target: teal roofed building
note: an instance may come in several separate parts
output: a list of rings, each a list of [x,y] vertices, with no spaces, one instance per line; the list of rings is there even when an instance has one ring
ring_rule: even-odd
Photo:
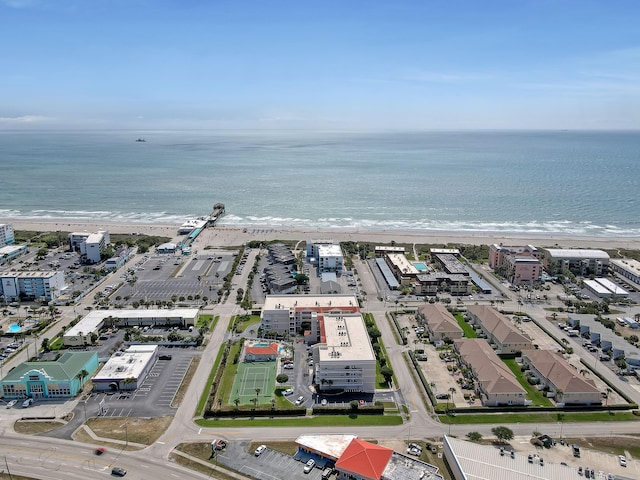
[[[31,362],[25,362],[17,366],[0,381],[3,397],[9,399],[32,398],[36,399],[47,398],[70,398],[75,396],[98,369],[98,359],[97,352],[66,352],[57,361]],[[82,376],[84,370],[86,375]]]

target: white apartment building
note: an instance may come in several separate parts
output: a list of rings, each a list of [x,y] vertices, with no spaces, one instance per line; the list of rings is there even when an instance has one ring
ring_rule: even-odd
[[[68,238],[70,247],[74,250],[78,249],[80,253],[84,258],[87,263],[99,263],[101,259],[101,253],[107,246],[110,242],[110,239],[108,231],[99,231],[94,233],[82,232],[74,232],[69,234]]]
[[[0,224],[0,247],[2,247],[13,244],[14,240],[14,232],[12,224]]]
[[[66,286],[63,272],[49,271],[50,272],[33,271],[13,272],[12,271],[0,273],[0,294],[4,295],[6,301],[9,302],[25,299],[33,300],[38,299],[43,299],[46,301],[51,301],[59,297]]]
[[[339,275],[342,273],[344,260],[343,259],[343,255],[339,245],[321,245],[318,249],[318,273],[330,272],[334,272]]]
[[[347,294],[343,295],[303,295],[267,295],[261,315],[261,326],[264,331],[275,331],[279,333],[293,335],[302,330],[305,336],[305,341],[309,344],[317,343],[320,339],[319,318],[326,314],[354,313],[359,312],[359,305],[355,296]]]
[[[315,373],[315,383],[320,390],[343,390],[347,392],[360,392],[371,393],[375,392],[376,370],[376,358],[366,328],[364,321],[360,313],[351,314],[325,314],[320,321],[321,341],[313,347],[313,354]]]
[[[340,245],[336,242],[332,240],[315,240],[307,243],[307,257],[311,263],[318,266],[318,274],[321,274],[325,272],[334,272],[339,275],[342,273],[344,263],[343,254]]]

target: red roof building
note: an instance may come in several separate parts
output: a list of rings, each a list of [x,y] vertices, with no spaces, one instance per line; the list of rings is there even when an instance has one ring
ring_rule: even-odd
[[[349,445],[336,463],[336,468],[340,471],[362,480],[380,480],[385,469],[394,451],[388,448],[366,442],[356,438],[352,440]]]
[[[245,346],[245,360],[250,362],[255,361],[271,361],[275,360],[278,354],[279,349],[279,345],[276,343],[272,343],[267,346]]]

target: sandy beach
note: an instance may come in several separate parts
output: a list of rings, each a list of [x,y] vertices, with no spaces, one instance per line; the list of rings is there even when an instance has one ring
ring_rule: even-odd
[[[391,230],[385,231],[373,231],[341,229],[326,229],[310,230],[273,228],[267,225],[242,227],[224,226],[224,218],[219,225],[205,230],[198,240],[206,245],[219,246],[230,246],[239,245],[254,240],[304,240],[327,239],[339,241],[364,241],[379,244],[389,244],[393,242],[401,244],[469,244],[476,245],[498,243],[509,245],[531,244],[538,247],[611,249],[615,248],[636,249],[640,248],[640,239],[632,237],[621,238],[599,237],[582,237],[556,236],[545,234],[535,234],[512,235],[499,232],[476,232],[408,231]],[[165,236],[175,239],[182,238],[176,233],[179,225],[159,224],[119,223],[63,219],[30,220],[2,218],[0,223],[11,223],[15,230],[75,232],[105,230],[111,233],[138,233]]]

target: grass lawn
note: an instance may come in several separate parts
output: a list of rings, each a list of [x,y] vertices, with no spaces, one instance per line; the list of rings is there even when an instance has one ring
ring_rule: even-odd
[[[548,398],[543,395],[543,392],[539,391],[535,386],[529,384],[525,376],[524,372],[521,371],[519,366],[514,359],[503,359],[503,361],[514,374],[522,386],[527,392],[528,399],[532,401],[534,406],[554,406],[554,403]]]
[[[478,336],[476,332],[472,326],[464,320],[463,314],[459,313],[455,313],[455,317],[459,325],[462,329],[464,333],[464,338],[477,338]]]
[[[210,321],[213,316],[212,314],[200,314],[198,318],[198,320],[195,326],[197,328],[199,328],[203,326],[209,326]]]
[[[237,333],[242,333],[246,330],[259,323],[260,323],[260,315],[246,315],[244,316],[237,316],[236,330]]]
[[[629,412],[603,412],[565,413],[561,412],[555,413],[551,412],[547,413],[525,413],[506,413],[494,414],[490,413],[484,414],[456,414],[456,416],[451,416],[441,415],[439,418],[443,424],[481,424],[502,423],[506,424],[513,423],[555,423],[560,421],[560,417],[565,422],[599,422],[622,421],[638,421],[640,418]],[[558,416],[563,414],[563,418]]]
[[[238,369],[238,364],[233,363],[234,356],[242,349],[242,342],[236,342],[231,347],[227,361],[225,370],[223,374],[222,379],[218,388],[218,397],[222,399],[224,403],[230,403],[230,398],[232,394],[233,383]]]
[[[227,419],[199,419],[194,422],[203,427],[217,427],[221,428],[248,427],[309,426],[307,427],[334,426],[378,426],[397,425],[402,424],[402,418],[398,416],[364,415],[348,416],[328,416],[296,418],[281,418],[267,419],[263,418],[231,420]]]

